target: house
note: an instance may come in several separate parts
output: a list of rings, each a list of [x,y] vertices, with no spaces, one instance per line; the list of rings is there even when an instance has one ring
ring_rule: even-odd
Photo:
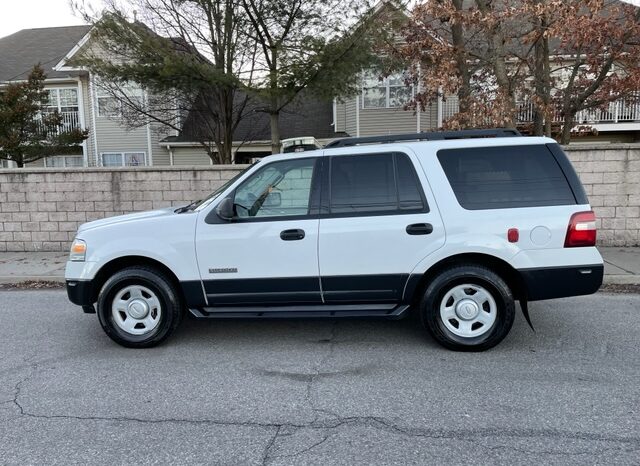
[[[334,123],[334,107],[332,102],[315,98],[303,92],[281,110],[279,117],[281,139],[301,137],[314,137],[321,146],[336,138],[350,136],[345,131],[336,131]],[[258,105],[249,101],[247,114],[239,123],[234,133],[234,163],[249,163],[253,159],[271,154],[270,116],[259,109]],[[185,119],[182,130],[178,135],[167,137],[159,142],[170,153],[171,165],[199,165],[211,163],[209,158],[199,141],[199,134],[206,133],[206,128],[202,133],[198,128],[204,125],[196,115],[190,113]]]
[[[99,78],[85,69],[71,65],[73,57],[91,45],[91,26],[71,26],[24,30],[0,39],[0,85],[25,80],[35,64],[41,64],[47,76],[45,87],[50,93],[50,111],[56,110],[61,114],[65,126],[90,129],[89,136],[78,153],[51,157],[28,164],[33,167],[87,167],[205,165],[212,163],[203,146],[196,139],[193,119],[186,116],[181,133],[169,131],[152,122],[137,128],[127,128],[116,98],[101,88]],[[345,132],[335,131],[332,101],[319,101],[312,98],[297,100],[284,108],[281,115],[282,138],[313,136],[322,144],[336,137],[347,136]],[[271,145],[268,114],[256,112],[241,122],[235,133],[235,163],[245,163],[253,158],[269,154]],[[144,99],[144,90],[132,88],[131,93]],[[11,162],[2,161],[0,168],[11,167]]]
[[[26,79],[30,70],[38,63],[43,67],[47,76],[45,87],[50,92],[49,110],[58,110],[62,116],[64,125],[71,127],[90,128],[90,136],[82,145],[81,155],[74,154],[54,156],[34,162],[30,166],[65,167],[142,165],[168,164],[168,153],[158,145],[162,135],[149,124],[144,127],[133,129],[124,129],[117,106],[109,95],[101,92],[95,77],[85,70],[68,67],[65,63],[87,44],[90,37],[91,26],[71,26],[23,30],[0,39],[0,85]],[[4,166],[10,165],[5,161]]]

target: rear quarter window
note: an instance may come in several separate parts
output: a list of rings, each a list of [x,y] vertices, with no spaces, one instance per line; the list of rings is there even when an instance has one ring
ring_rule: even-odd
[[[553,155],[545,145],[511,146],[446,149],[438,151],[437,156],[460,205],[467,210],[499,209],[565,205],[576,205],[576,199],[564,173]]]

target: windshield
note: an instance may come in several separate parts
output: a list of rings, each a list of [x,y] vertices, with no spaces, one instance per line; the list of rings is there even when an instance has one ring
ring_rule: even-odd
[[[229,187],[248,171],[254,167],[260,161],[257,161],[237,174],[208,196],[200,201],[194,205],[193,210],[199,211],[207,207],[212,202]]]

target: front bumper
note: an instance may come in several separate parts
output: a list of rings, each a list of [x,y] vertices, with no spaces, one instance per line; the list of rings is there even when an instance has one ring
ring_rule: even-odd
[[[527,300],[533,301],[592,294],[598,291],[603,282],[604,268],[602,263],[593,265],[523,269],[519,270],[527,292]]]
[[[66,287],[69,300],[73,303],[80,306],[92,306],[95,301],[95,297],[93,281],[89,280],[66,280]]]

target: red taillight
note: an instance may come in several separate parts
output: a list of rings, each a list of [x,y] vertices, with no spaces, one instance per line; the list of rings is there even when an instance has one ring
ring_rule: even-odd
[[[565,247],[580,247],[595,246],[596,242],[596,217],[593,211],[581,212],[573,214],[570,220],[565,241]]]

